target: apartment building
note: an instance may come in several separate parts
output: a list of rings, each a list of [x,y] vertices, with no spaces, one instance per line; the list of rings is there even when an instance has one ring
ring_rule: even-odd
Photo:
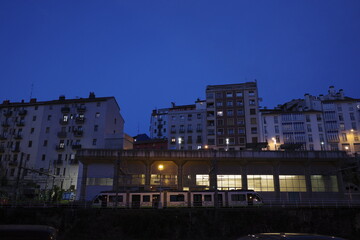
[[[159,139],[163,139],[168,138],[168,130],[167,126],[169,108],[165,108],[161,109],[156,109],[152,111],[150,122],[150,129],[149,127],[150,134],[150,138],[153,139],[157,138]]]
[[[77,185],[78,167],[76,152],[82,148],[95,148],[120,149],[123,145],[123,134],[124,121],[120,113],[120,109],[114,97],[96,97],[94,93],[90,93],[89,98],[70,99],[60,96],[58,100],[46,101],[39,101],[32,99],[28,102],[23,101],[17,102],[4,101],[0,106],[0,120],[1,124],[0,131],[0,174],[5,183],[2,188],[11,187],[20,189],[30,185],[37,189],[51,189],[55,185],[65,190],[73,188]]]
[[[359,129],[360,125],[360,99],[353,98],[345,96],[343,90],[336,91],[334,86],[330,86],[327,95],[313,96],[309,94],[305,94],[304,99],[296,99],[279,106],[275,109],[270,110],[266,109],[261,109],[262,133],[262,140],[268,142],[269,146],[272,150],[285,147],[298,145],[299,149],[308,150],[327,150],[336,151],[340,150],[352,153],[360,153]]]
[[[258,91],[256,82],[245,82],[247,83],[222,85],[209,85],[206,89],[206,102],[207,120],[206,124],[207,138],[207,143],[209,148],[221,150],[241,150],[246,149],[248,144],[254,144],[258,143],[260,139],[259,118],[259,102]]]
[[[190,105],[185,105],[177,106],[173,104],[172,108],[169,109],[168,118],[169,135],[168,142],[168,149],[177,150],[196,150],[200,149],[205,148],[206,142],[206,134],[205,130],[206,118],[206,104],[205,100],[198,100],[194,104]]]

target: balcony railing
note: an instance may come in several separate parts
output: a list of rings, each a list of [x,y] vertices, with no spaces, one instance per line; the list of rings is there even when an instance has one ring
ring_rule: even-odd
[[[21,139],[22,139],[22,134],[20,133],[17,134],[13,137],[18,140]]]
[[[83,135],[83,130],[74,130],[73,133],[75,137],[82,137]]]
[[[11,160],[13,161],[9,161],[8,165],[9,163],[9,166],[18,166],[18,161],[16,160]]]
[[[54,160],[54,165],[59,165],[63,164],[63,160],[57,159],[58,160]]]
[[[3,121],[1,125],[3,126],[1,127],[9,127],[10,125],[7,121]]]
[[[12,115],[12,111],[7,110],[5,111],[4,112],[4,116],[6,117],[10,117]]]
[[[72,149],[81,149],[82,145],[80,144],[73,144],[72,147]]]
[[[77,107],[77,109],[78,113],[84,113],[86,110],[86,106],[81,106]]]
[[[85,122],[85,118],[83,117],[76,117],[75,122],[78,124],[83,124]]]
[[[70,111],[70,107],[62,107],[61,110],[62,113],[69,113]]]
[[[57,133],[57,136],[60,138],[66,138],[67,136],[67,132],[63,131],[61,131]]]
[[[65,146],[63,145],[56,145],[56,150],[59,151],[64,151],[65,150]]]
[[[18,146],[16,146],[12,148],[12,152],[20,152],[20,147]]]
[[[60,119],[59,122],[61,125],[65,125],[68,124],[69,121],[68,120]]]
[[[15,124],[20,127],[21,127],[25,125],[25,121],[23,120],[19,121]]]
[[[21,110],[20,110],[18,114],[20,115],[18,116],[25,116],[27,114],[27,110],[23,109]]]

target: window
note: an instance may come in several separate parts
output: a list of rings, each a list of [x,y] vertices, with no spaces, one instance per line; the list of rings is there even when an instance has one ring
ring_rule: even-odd
[[[308,132],[312,132],[312,129],[310,124],[307,124],[307,130]]]
[[[255,115],[256,113],[256,109],[250,109],[250,115]]]
[[[347,134],[346,133],[342,133],[341,135],[342,139],[342,141],[347,141]]]
[[[350,120],[355,121],[355,117],[353,112],[351,112],[350,115]]]
[[[217,120],[217,126],[223,126],[224,125],[224,121],[222,119],[218,119],[220,120]]]
[[[93,139],[92,144],[94,146],[98,145],[97,144],[97,139]]]
[[[333,175],[334,176],[318,175],[311,175],[311,179],[312,191],[315,192],[338,192],[338,190],[337,177]]]
[[[238,128],[238,134],[245,134],[245,129],[243,128]]]
[[[274,123],[277,124],[278,124],[278,116],[274,116]]]
[[[243,116],[244,114],[244,110],[242,109],[238,109],[237,112],[237,116]]]
[[[232,190],[241,189],[242,187],[241,175],[217,175],[217,182],[218,190]]]
[[[237,125],[245,125],[245,123],[244,119],[237,119]]]
[[[255,191],[261,191],[265,192],[270,191],[274,191],[274,184],[273,175],[247,175],[248,187],[248,189],[251,189]]]
[[[323,128],[322,124],[318,124],[318,130],[319,132],[323,132]]]
[[[176,144],[176,139],[177,138],[173,137],[171,139],[171,144]]]
[[[192,114],[188,114],[188,118],[187,119],[188,121],[192,121]]]
[[[243,97],[243,93],[241,92],[236,92],[236,97]]]
[[[233,135],[234,134],[234,130],[235,129],[232,128],[228,129],[228,133],[229,135]]]
[[[217,116],[218,116],[222,117],[223,115],[223,111],[217,111]]]
[[[249,100],[249,105],[255,105],[255,100]]]
[[[45,133],[49,133],[50,131],[50,127],[46,127]]]
[[[31,128],[31,129],[30,133],[33,134],[34,132],[34,128]]]
[[[277,125],[275,125],[275,133],[279,133],[279,126]]]
[[[251,134],[257,134],[257,128],[256,127],[252,127],[251,130]]]
[[[236,202],[240,201],[241,202],[247,201],[246,200],[246,195],[244,194],[231,194],[231,201]]]
[[[50,121],[52,116],[53,115],[48,115],[47,120]]]
[[[98,130],[98,125],[94,125],[94,132],[97,132]]]
[[[231,92],[227,92],[226,95],[227,98],[229,98],[233,97],[233,93]]]
[[[234,114],[233,115],[233,110],[227,110],[227,116],[233,116]]]
[[[35,110],[38,110],[38,106],[35,106]]]
[[[257,124],[257,119],[255,118],[251,118],[250,121],[251,124]]]
[[[43,145],[44,146],[46,147],[48,143],[47,139],[46,141],[45,139]]]
[[[279,175],[280,188],[280,192],[306,192],[306,185],[305,176],[303,175]]]
[[[223,102],[219,101],[220,102],[216,102],[216,106],[218,107],[222,107],[223,106]]]
[[[250,97],[254,97],[255,96],[255,92],[253,91],[249,91],[249,95]]]
[[[100,117],[100,113],[98,112],[96,112],[95,117],[95,118],[99,118]]]
[[[204,201],[207,202],[211,202],[212,200],[212,195],[207,194],[205,195],[204,196]]]
[[[197,114],[197,119],[201,119],[201,114]]]
[[[340,121],[344,121],[343,114],[341,113],[340,112],[338,116],[339,120]]]
[[[310,122],[310,115],[305,115],[306,119],[306,122]]]
[[[217,92],[216,94],[216,98],[222,98],[223,96],[222,97],[222,92]]]
[[[150,195],[143,195],[143,202],[150,202]]]
[[[308,137],[308,141],[312,143],[313,142],[313,138],[311,134],[309,134]]]
[[[46,155],[44,154],[42,154],[42,160],[43,162],[46,158]]]
[[[233,106],[233,101],[227,101],[227,106],[229,107]]]
[[[223,138],[219,138],[218,140],[218,144],[221,145],[225,144],[224,143],[224,139]]]
[[[209,186],[210,184],[210,182],[209,175],[196,175],[196,185],[199,186]]]
[[[232,118],[228,118],[227,121],[227,125],[231,126],[234,125],[234,119]]]
[[[243,106],[243,101],[236,101],[236,106]]]
[[[184,202],[185,200],[185,195],[183,194],[179,194],[177,195],[170,195],[170,202]]]
[[[32,141],[30,141],[29,140],[28,145],[29,148],[32,147]]]

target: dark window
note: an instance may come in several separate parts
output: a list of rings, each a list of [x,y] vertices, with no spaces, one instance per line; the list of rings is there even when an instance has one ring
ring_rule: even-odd
[[[184,196],[184,194],[179,194],[177,195],[170,195],[170,202],[181,202],[185,201]]]
[[[246,199],[245,195],[243,194],[234,194],[232,195],[231,196],[231,201],[245,201]]]
[[[212,195],[204,195],[204,201],[211,202],[212,200]]]
[[[143,198],[143,202],[150,202],[150,196],[148,195],[144,195]]]

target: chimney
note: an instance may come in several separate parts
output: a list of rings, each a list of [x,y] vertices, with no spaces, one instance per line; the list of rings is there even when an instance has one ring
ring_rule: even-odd
[[[335,87],[334,86],[330,86],[328,92],[330,93],[328,94],[334,95],[335,93]]]
[[[60,101],[64,101],[65,99],[65,95],[60,95],[59,98]]]
[[[35,98],[31,98],[30,101],[30,103],[36,103],[37,101],[37,99]]]
[[[6,105],[10,104],[10,100],[5,100],[4,99],[3,104]]]
[[[90,92],[89,95],[89,99],[95,99],[96,97],[94,92]]]
[[[175,102],[171,102],[172,107],[174,108],[176,106]]]
[[[344,99],[344,90],[342,89],[339,90],[340,99]]]

